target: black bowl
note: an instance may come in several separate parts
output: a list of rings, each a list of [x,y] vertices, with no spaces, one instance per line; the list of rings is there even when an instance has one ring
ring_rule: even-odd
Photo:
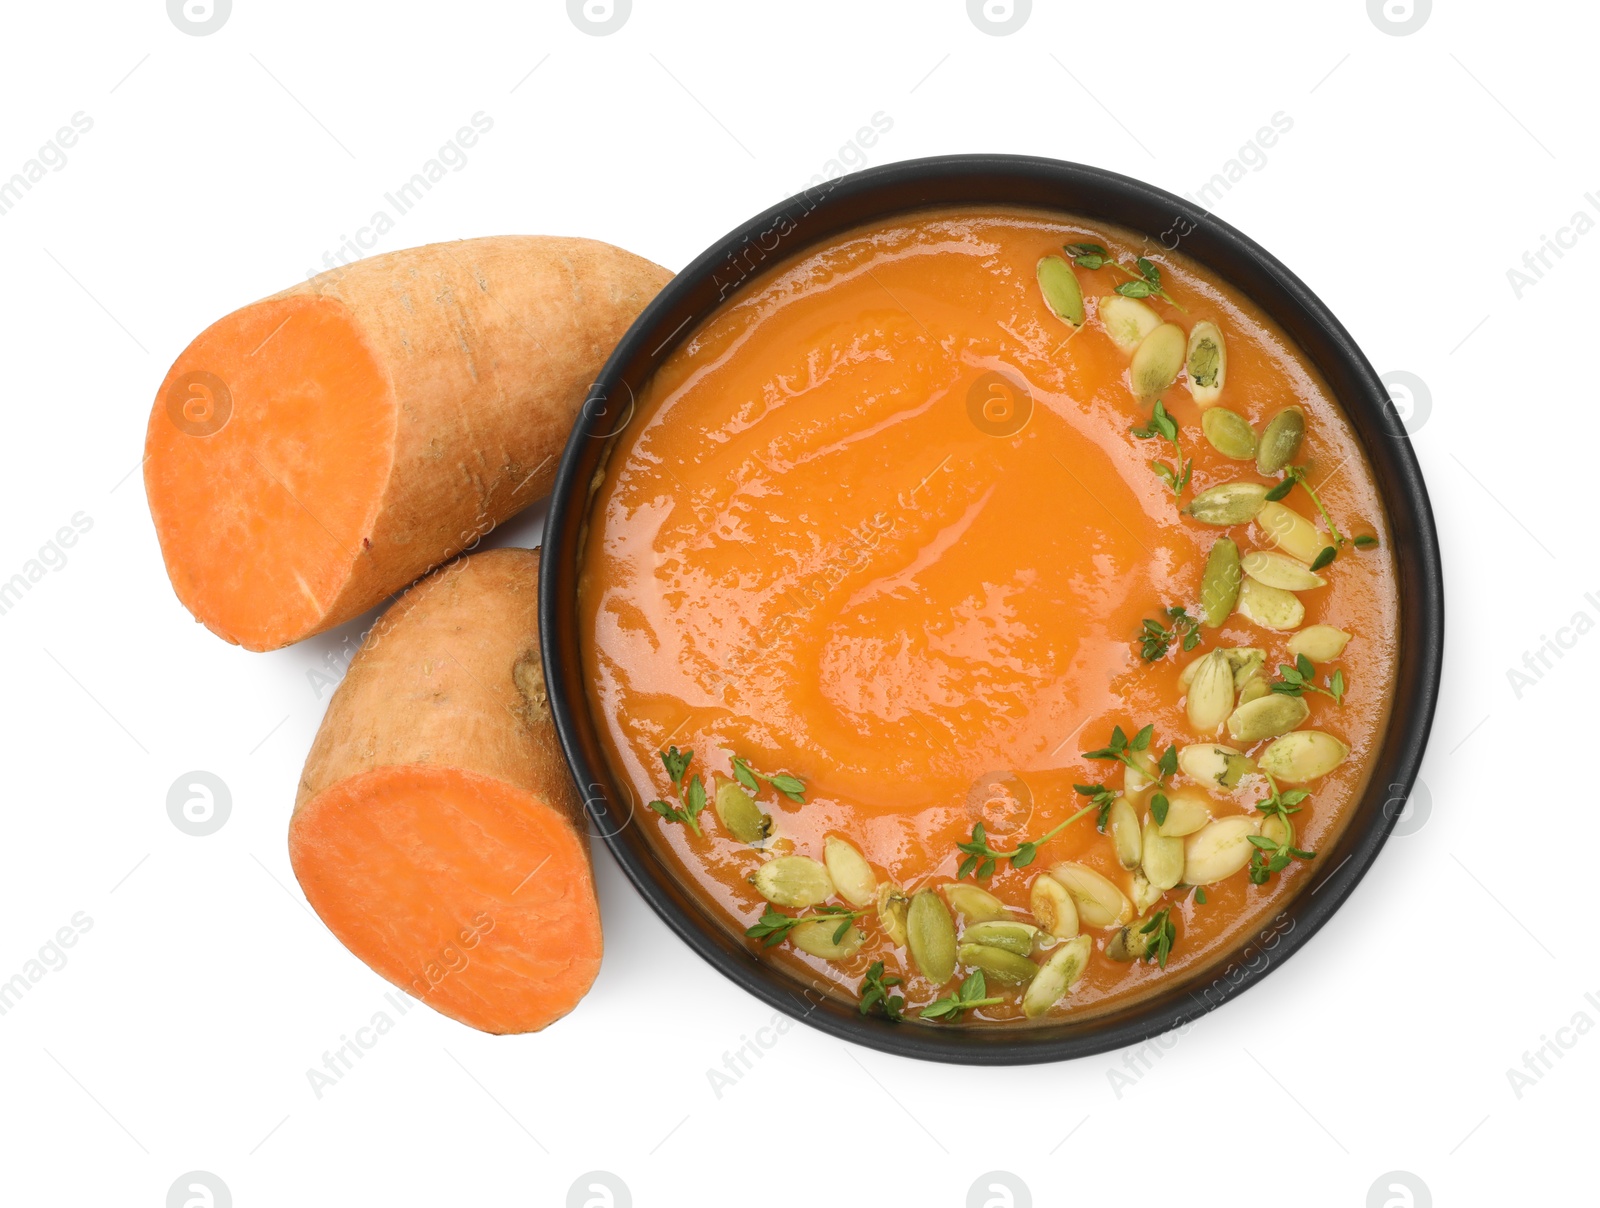
[[[676,276],[626,333],[601,372],[564,451],[546,522],[539,605],[549,702],[567,759],[593,823],[643,897],[688,945],[733,981],[769,1005],[830,1034],[896,1055],[977,1065],[1056,1061],[1127,1046],[1189,1022],[1254,984],[1308,941],[1352,891],[1376,858],[1411,790],[1425,747],[1437,699],[1443,651],[1443,583],[1437,537],[1426,489],[1403,425],[1377,375],[1344,328],[1306,286],[1269,253],[1216,217],[1165,191],[1103,170],[1049,159],[1003,155],[962,155],[900,162],[833,180],[787,200],[735,229]],[[680,342],[746,281],[785,258],[859,225],[916,209],[960,204],[1025,205],[1115,223],[1182,251],[1237,287],[1276,320],[1319,369],[1363,445],[1386,505],[1399,579],[1401,658],[1390,721],[1364,797],[1334,847],[1318,854],[1316,880],[1305,885],[1278,915],[1223,960],[1123,1007],[1075,1023],[1070,1016],[1046,1025],[931,1028],[860,1016],[856,1005],[776,964],[759,960],[673,874],[632,820],[633,794],[613,780],[592,715],[578,649],[577,564],[594,479],[609,441],[631,418],[634,393]]]

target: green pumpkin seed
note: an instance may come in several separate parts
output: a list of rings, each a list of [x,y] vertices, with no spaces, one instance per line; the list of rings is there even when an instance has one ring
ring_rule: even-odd
[[[1277,739],[1260,755],[1260,765],[1263,771],[1282,781],[1293,784],[1305,783],[1323,776],[1339,765],[1349,755],[1349,746],[1333,736],[1318,730],[1299,730]]]
[[[1296,657],[1303,655],[1315,663],[1329,662],[1339,658],[1352,635],[1335,627],[1327,625],[1314,625],[1298,631],[1288,640],[1287,647],[1290,654]]]
[[[1233,611],[1242,579],[1240,553],[1237,545],[1231,538],[1222,537],[1212,545],[1203,571],[1200,590],[1202,624],[1210,629],[1220,627]]]
[[[1265,656],[1261,649],[1250,647],[1218,647],[1225,656],[1233,672],[1236,690],[1256,674],[1264,664]],[[1180,673],[1179,686],[1186,690],[1192,683],[1204,655],[1186,665]]]
[[[1097,307],[1098,317],[1110,337],[1124,353],[1132,354],[1149,334],[1161,325],[1161,320],[1154,310],[1143,302],[1116,293],[1099,299]]]
[[[1238,613],[1255,623],[1269,629],[1280,631],[1294,630],[1304,621],[1305,607],[1292,592],[1269,586],[1247,577],[1241,584],[1236,606]]]
[[[1161,892],[1174,888],[1183,879],[1184,850],[1182,838],[1163,836],[1153,817],[1149,817],[1145,821],[1143,835],[1143,873],[1153,890]]]
[[[1067,993],[1086,968],[1092,948],[1092,941],[1088,935],[1080,935],[1055,949],[1033,978],[1023,996],[1023,1010],[1026,1018],[1035,1019],[1047,1014]]]
[[[1043,298],[1051,311],[1058,317],[1076,327],[1081,327],[1085,320],[1085,307],[1080,285],[1070,264],[1060,256],[1050,255],[1040,259],[1037,265],[1036,274]]]
[[[1247,816],[1235,815],[1216,820],[1188,837],[1185,842],[1185,863],[1184,880],[1191,885],[1208,885],[1232,876],[1248,864],[1253,847],[1248,838],[1257,833],[1255,821]]]
[[[1307,518],[1276,501],[1268,501],[1259,510],[1255,518],[1258,527],[1269,542],[1291,556],[1309,565],[1315,560],[1328,543]]]
[[[1108,812],[1108,827],[1118,861],[1124,869],[1131,870],[1139,868],[1141,857],[1141,841],[1139,821],[1134,809],[1126,796],[1118,796],[1113,802]]]
[[[1078,934],[1079,922],[1076,907],[1065,886],[1047,873],[1035,878],[1030,891],[1030,911],[1046,933],[1059,939],[1068,939]]]
[[[1309,706],[1302,697],[1268,692],[1263,696],[1240,705],[1227,719],[1228,735],[1233,742],[1246,745],[1287,733],[1303,723],[1310,714]]]
[[[1230,482],[1217,485],[1200,492],[1183,511],[1202,523],[1223,527],[1244,523],[1256,518],[1267,504],[1265,497],[1270,488],[1262,484],[1246,482]]]
[[[714,799],[714,810],[723,827],[738,841],[758,847],[771,836],[772,822],[770,816],[761,811],[752,799],[736,781],[727,781],[718,786]]]
[[[1298,406],[1291,406],[1277,413],[1268,423],[1263,431],[1257,453],[1257,470],[1264,476],[1276,475],[1293,462],[1299,451],[1305,432],[1305,416]]]
[[[1240,567],[1246,575],[1260,583],[1273,588],[1295,592],[1315,589],[1326,585],[1326,580],[1312,571],[1304,564],[1283,554],[1269,551],[1252,551],[1243,557]]]
[[[1136,919],[1131,923],[1123,926],[1116,931],[1106,945],[1105,954],[1109,959],[1125,963],[1143,958],[1148,951],[1152,936],[1141,931],[1146,921],[1142,919]]]
[[[1187,344],[1187,366],[1190,392],[1196,403],[1206,407],[1219,397],[1226,380],[1226,347],[1221,330],[1211,321],[1199,321],[1191,329]],[[1251,453],[1242,455],[1230,454],[1218,447],[1227,456],[1253,456],[1255,436],[1251,433]]]
[[[1220,407],[1213,407],[1205,412],[1202,418],[1202,431],[1208,442],[1222,455],[1235,460],[1246,461],[1256,456],[1257,438],[1253,429],[1245,419],[1233,411]]]
[[[1018,921],[1007,920],[978,923],[966,927],[960,937],[962,944],[978,944],[1002,949],[1023,956],[1029,955],[1033,950],[1035,940],[1040,931],[1039,927]]]
[[[919,973],[938,987],[950,979],[955,970],[957,942],[954,922],[947,907],[937,894],[930,890],[922,890],[912,896],[907,917],[907,947]]]
[[[1033,961],[1003,949],[980,944],[962,943],[958,949],[958,962],[969,969],[982,969],[988,978],[1005,983],[1022,984],[1032,980],[1039,968]]]
[[[1134,393],[1143,400],[1154,399],[1173,384],[1183,366],[1186,342],[1183,330],[1175,324],[1164,323],[1146,336],[1134,352],[1130,365],[1130,379]]]
[[[1258,674],[1253,677],[1239,689],[1239,704],[1244,704],[1262,698],[1271,692],[1270,684],[1264,677]]]
[[[834,894],[834,885],[825,866],[812,858],[803,856],[778,856],[764,863],[750,879],[757,891],[770,902],[783,907],[802,908],[823,903]]]
[[[1213,650],[1201,658],[1187,692],[1185,705],[1188,720],[1197,732],[1203,734],[1214,734],[1233,710],[1235,698],[1234,679],[1226,654],[1219,650]]]
[[[951,908],[967,922],[973,923],[1007,918],[1009,913],[1006,907],[997,897],[975,885],[957,882],[944,885],[944,892]]]
[[[1244,775],[1254,770],[1254,762],[1234,748],[1217,744],[1196,744],[1181,748],[1178,754],[1179,768],[1189,777],[1204,784],[1213,784],[1230,789],[1236,787]]]
[[[861,929],[853,925],[848,928],[844,936],[837,942],[833,939],[843,919],[835,921],[825,920],[814,920],[798,924],[789,932],[789,937],[794,946],[811,955],[830,960],[842,959],[854,955],[862,946],[866,937]]]
[[[1211,818],[1213,807],[1211,798],[1198,789],[1183,788],[1167,793],[1168,806],[1164,820],[1157,824],[1158,834],[1168,838],[1182,838],[1202,828]]]
[[[910,899],[894,883],[886,882],[880,885],[877,898],[877,911],[880,924],[893,943],[901,947],[907,946],[907,917]]]
[[[1160,900],[1164,891],[1152,884],[1141,871],[1133,876],[1130,895],[1136,914],[1142,915]]]
[[[825,841],[824,862],[839,896],[854,907],[861,908],[874,904],[877,897],[877,882],[869,863],[855,847],[841,838],[829,836]]]
[[[1071,862],[1055,865],[1050,874],[1064,885],[1072,897],[1082,924],[1091,927],[1108,927],[1127,920],[1133,914],[1131,905],[1118,886],[1097,872],[1083,865]]]

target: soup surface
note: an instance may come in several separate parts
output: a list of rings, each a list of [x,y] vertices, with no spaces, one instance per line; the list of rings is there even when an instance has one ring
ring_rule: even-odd
[[[1380,738],[1398,655],[1396,590],[1384,514],[1358,442],[1312,367],[1250,301],[1173,250],[1113,228],[1038,211],[923,211],[854,231],[759,275],[679,347],[643,390],[594,490],[579,582],[585,671],[610,760],[662,854],[752,948],[909,1025],[955,1026],[1092,1014],[1213,961],[1318,874],[1317,856],[1356,806]]]

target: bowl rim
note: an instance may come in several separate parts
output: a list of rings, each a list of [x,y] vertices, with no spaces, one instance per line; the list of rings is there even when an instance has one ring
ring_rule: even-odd
[[[1120,1049],[1183,1027],[1253,986],[1306,944],[1346,900],[1376,859],[1412,791],[1437,705],[1444,650],[1443,571],[1432,508],[1410,438],[1381,380],[1342,324],[1303,282],[1265,249],[1197,204],[1135,179],[1092,166],[1033,156],[971,153],[904,160],[824,181],[756,215],[715,242],[667,284],[624,334],[591,387],[561,457],[545,523],[538,606],[548,700],[565,759],[581,794],[592,835],[603,838],[632,884],[672,931],[718,971],[765,1004],[831,1035],[894,1055],[960,1064],[1001,1065],[1060,1061]],[[635,807],[629,785],[619,791],[597,743],[577,636],[577,570],[595,471],[632,413],[632,387],[728,298],[768,268],[855,226],[905,212],[963,204],[1037,208],[1111,222],[1178,248],[1251,298],[1314,363],[1366,452],[1386,512],[1399,593],[1401,657],[1388,720],[1364,790],[1328,857],[1343,854],[1329,873],[1305,879],[1275,915],[1228,952],[1168,985],[1075,1023],[1069,1013],[1046,1024],[932,1028],[863,1016],[821,982],[757,957],[678,880],[631,820]],[[1154,223],[1128,217],[1165,215],[1171,220],[1158,237]],[[999,181],[1027,197],[986,195]]]

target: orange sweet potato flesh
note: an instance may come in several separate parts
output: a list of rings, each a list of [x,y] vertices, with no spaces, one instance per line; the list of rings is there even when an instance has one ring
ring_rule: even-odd
[[[536,621],[537,551],[498,549],[459,558],[411,588],[375,626],[334,695],[303,772],[289,834],[290,860],[308,901],[338,939],[374,971],[440,1012],[487,1033],[536,1032],[571,1011],[594,981],[603,949],[583,808],[561,756],[546,702]]]
[[[628,325],[671,276],[665,269],[616,247],[586,239],[506,235],[427,246],[361,260],[234,312],[204,331],[174,362],[155,401],[147,428],[145,486],[168,574],[178,597],[196,618],[225,639],[253,650],[273,650],[352,619],[477,541],[490,529],[547,493],[563,443],[604,361]]]

